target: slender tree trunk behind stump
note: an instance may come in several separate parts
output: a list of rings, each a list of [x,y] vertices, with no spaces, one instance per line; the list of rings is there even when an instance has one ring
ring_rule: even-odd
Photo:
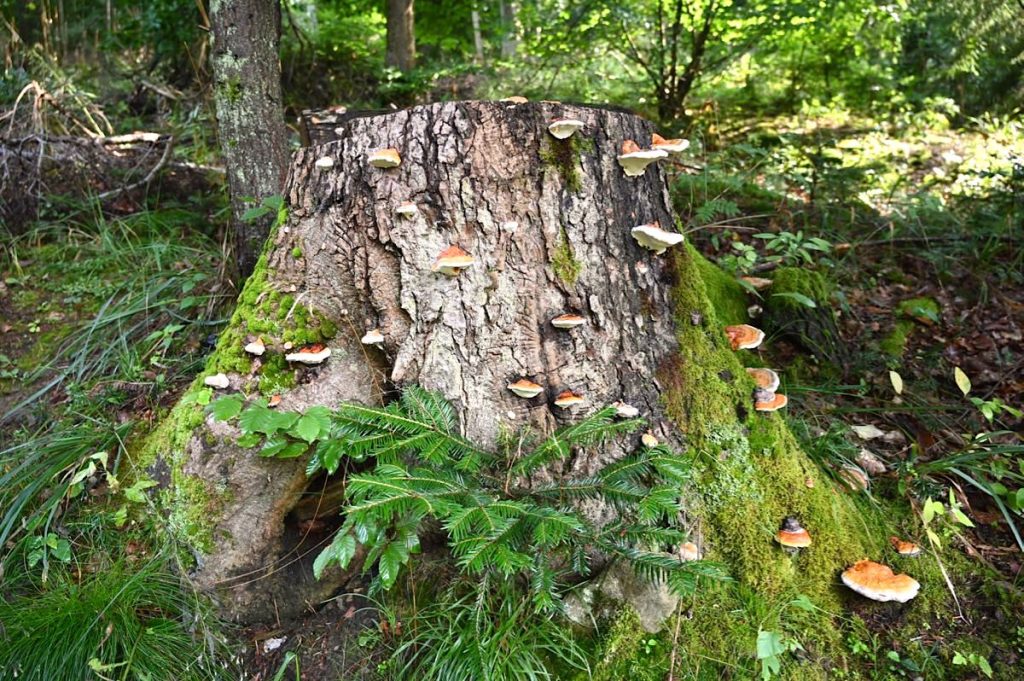
[[[251,272],[269,230],[272,216],[252,221],[242,220],[243,213],[253,205],[248,200],[258,201],[281,192],[288,162],[287,136],[284,124],[279,56],[280,8],[277,0],[220,0],[211,4],[210,19],[213,39],[212,60],[214,75],[214,92],[220,144],[227,170],[238,271],[245,277]]]
[[[271,240],[205,373],[228,372],[232,390],[283,394],[280,411],[352,401],[377,403],[392,390],[414,383],[444,395],[458,411],[463,435],[485,446],[494,446],[502,432],[526,426],[546,432],[620,399],[639,408],[657,438],[683,451],[684,431],[711,419],[732,423],[749,404],[751,388],[709,309],[697,261],[684,248],[658,256],[640,247],[629,233],[634,225],[656,222],[670,229],[675,221],[662,171],[653,165],[640,177],[626,177],[616,159],[624,140],[649,141],[651,125],[637,116],[595,108],[544,103],[453,102],[339,121],[336,141],[296,152],[285,192],[291,218]],[[304,529],[292,509],[325,482],[304,480],[304,460],[267,460],[237,446],[235,428],[208,420],[191,431],[183,456],[167,444],[156,451],[171,458],[179,488],[198,489],[202,517],[187,527],[203,538],[194,581],[220,597],[226,610],[244,620],[284,617],[320,600],[349,576],[336,573],[318,584],[309,581],[309,563],[329,536]],[[637,437],[575,452],[553,476],[586,476],[638,446]],[[333,354],[316,367],[287,366],[281,358],[289,341],[324,339]],[[452,277],[433,270],[436,257],[452,244],[470,253],[476,263]],[[551,119],[579,118],[586,126],[568,140],[556,140],[546,130]],[[525,376],[545,388],[536,399],[519,399],[505,385]],[[367,163],[371,151],[396,149],[403,159],[397,168],[381,169]],[[551,318],[569,311],[584,316],[586,324],[569,331],[553,328]],[[563,389],[584,395],[584,405],[564,410],[552,402]],[[258,334],[267,346],[267,354],[254,361],[240,348]],[[758,524],[772,525],[782,506],[761,499]],[[385,338],[380,346],[362,345],[361,336],[377,327]],[[791,476],[800,491],[809,472],[799,460]],[[174,423],[196,423],[198,407],[178,406],[194,416],[175,415]],[[419,212],[406,218],[395,211],[402,202],[414,202]],[[195,515],[196,500],[180,503],[178,516]],[[826,546],[819,555],[828,562],[836,558]],[[786,508],[803,492],[787,492]]]
[[[386,65],[397,68],[403,72],[409,71],[415,67],[416,55],[414,20],[414,0],[387,0],[387,38]]]

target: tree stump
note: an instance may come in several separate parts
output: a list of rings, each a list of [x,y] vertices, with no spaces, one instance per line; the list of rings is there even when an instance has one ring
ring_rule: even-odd
[[[638,177],[627,177],[616,160],[625,139],[648,145],[651,124],[631,114],[553,103],[450,102],[376,116],[347,118],[340,139],[295,153],[287,185],[288,220],[274,233],[204,374],[227,372],[233,389],[283,395],[278,410],[351,402],[378,403],[405,385],[418,384],[447,398],[458,412],[464,437],[493,447],[502,432],[527,425],[544,433],[618,400],[639,408],[656,437],[679,450],[707,441],[717,425],[737,426],[738,414],[747,414],[752,388],[718,324],[700,277],[707,265],[683,245],[659,255],[638,245],[629,230],[654,221],[671,230],[676,223],[662,170],[652,165]],[[187,398],[149,450],[168,462],[177,485],[175,515],[197,549],[196,584],[218,594],[226,611],[243,620],[283,617],[316,602],[349,577],[338,573],[317,584],[309,576],[309,564],[328,537],[305,529],[291,510],[331,481],[306,481],[303,460],[265,460],[235,444],[235,428],[203,418]],[[775,502],[767,498],[755,510],[759,525],[778,512],[834,515],[821,493],[802,487],[812,468],[799,452],[792,476],[800,489]],[[637,446],[636,438],[581,450],[552,476],[586,475]],[[290,366],[282,360],[288,346],[321,341],[331,349],[330,359],[315,367]],[[475,262],[452,277],[436,269],[437,256],[453,245],[465,250]],[[580,119],[584,128],[564,141],[553,138],[547,127],[556,118]],[[386,170],[369,164],[369,154],[387,147],[398,151],[402,163]],[[519,398],[505,387],[523,377],[545,388],[534,399]],[[566,312],[581,315],[586,323],[571,330],[555,328],[550,320]],[[554,406],[554,396],[567,389],[583,396],[583,405],[567,409]],[[265,356],[253,359],[241,347],[258,335],[268,347]],[[362,336],[379,328],[384,342],[364,346]],[[838,555],[824,544],[823,559],[832,570]],[[738,542],[735,559],[752,561]],[[415,204],[415,212],[399,213],[402,204]],[[799,502],[803,490],[817,497]]]

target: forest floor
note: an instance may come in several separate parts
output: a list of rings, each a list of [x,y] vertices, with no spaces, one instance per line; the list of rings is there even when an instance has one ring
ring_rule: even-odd
[[[1021,523],[1024,504],[1024,420],[1021,413],[1024,375],[1024,134],[1006,121],[975,121],[968,131],[951,130],[942,118],[879,123],[823,111],[818,116],[706,127],[702,149],[677,170],[672,195],[695,244],[729,272],[770,278],[779,266],[821,271],[835,289],[827,303],[837,313],[841,361],[786,328],[771,329],[769,365],[786,366],[782,383],[791,400],[786,417],[824,471],[849,487],[851,468],[864,474],[867,487],[849,492],[907,505],[908,512],[921,512],[929,498],[948,504],[947,486],[972,526],[952,520],[936,526],[936,538],[958,547],[991,582],[1018,598],[1023,587]],[[168,205],[109,220],[85,210],[76,217],[57,216],[0,248],[0,472],[9,489],[0,491],[0,509],[9,525],[0,600],[24,604],[44,593],[79,589],[99,572],[152,560],[175,565],[155,540],[144,511],[152,503],[137,485],[119,487],[111,478],[145,479],[120,455],[152,427],[197,372],[234,296],[222,273],[217,204],[204,207]],[[301,669],[303,678],[375,678],[378,658],[358,652],[387,649],[390,633],[356,597],[341,597],[302,623],[232,633],[230,649],[249,678],[267,680],[279,669]],[[952,616],[909,654],[904,643],[887,639],[885,610],[858,610],[871,643],[851,637],[849,652],[872,678],[899,678],[919,674],[943,639],[969,635],[987,661],[1011,668],[1024,656],[1024,622],[994,605],[991,589],[958,589],[962,618]],[[30,503],[17,506],[15,490],[41,474],[57,482]],[[85,444],[72,450],[54,443],[71,433]],[[751,295],[751,306],[765,307],[770,291]],[[108,449],[113,457],[99,467],[93,454]],[[195,617],[194,608],[182,605],[178,617]],[[975,659],[962,670],[969,675],[981,668]],[[958,676],[947,669],[933,678]]]

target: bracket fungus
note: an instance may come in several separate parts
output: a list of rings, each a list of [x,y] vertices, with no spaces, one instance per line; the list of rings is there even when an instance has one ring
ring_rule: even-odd
[[[652,448],[659,446],[659,441],[655,435],[649,430],[642,434],[641,438],[641,442],[645,447]]]
[[[455,276],[459,274],[461,270],[469,267],[475,264],[474,258],[457,246],[451,245],[439,254],[432,267],[433,271],[443,273],[450,276]]]
[[[870,478],[864,470],[857,466],[850,464],[846,464],[839,469],[838,476],[849,490],[853,492],[860,492],[868,490],[870,486]]]
[[[628,404],[621,401],[617,401],[611,405],[615,408],[615,416],[628,419],[635,418],[639,415],[640,410],[634,406]]]
[[[244,346],[244,352],[257,356],[262,356],[265,352],[266,348],[264,342],[259,337]]]
[[[768,395],[755,395],[755,410],[759,412],[774,412],[786,407],[788,403],[788,397],[780,393],[768,393]]]
[[[701,560],[703,558],[702,554],[697,545],[691,542],[685,542],[679,546],[678,554],[680,559],[685,562]]]
[[[555,406],[562,408],[567,408],[581,404],[585,401],[582,396],[570,390],[566,390],[557,395],[554,401]]]
[[[521,378],[515,382],[507,385],[507,389],[520,397],[529,399],[535,397],[544,391],[543,387],[525,378]]]
[[[778,373],[771,369],[765,368],[746,368],[746,372],[751,376],[757,386],[766,391],[773,393],[777,390],[780,384],[780,379]]]
[[[368,331],[361,339],[361,343],[365,345],[375,345],[382,344],[385,340],[383,335],[379,328],[375,328]]]
[[[297,352],[286,354],[285,359],[289,362],[296,362],[308,365],[316,365],[320,364],[330,356],[331,352],[329,348],[321,344],[316,344],[300,348]]]
[[[274,394],[269,398],[267,406],[270,408],[276,408],[280,404],[282,400],[282,396],[279,394]]]
[[[748,349],[753,349],[758,347],[763,342],[765,334],[762,330],[747,324],[726,326],[725,331],[733,350]]]
[[[584,127],[584,122],[577,119],[561,118],[555,120],[548,126],[548,130],[551,135],[557,139],[562,140],[569,138],[577,131]]]
[[[788,549],[798,549],[805,548],[811,545],[812,541],[810,536],[806,529],[802,527],[797,519],[793,517],[787,517],[783,522],[779,530],[775,536],[777,542]]]
[[[521,96],[511,96],[506,98],[501,99],[500,101],[506,103],[519,104],[523,104],[528,102],[528,98]]]
[[[228,377],[223,373],[217,373],[217,374],[205,377],[204,380],[204,385],[218,389],[227,389],[230,385]]]
[[[627,140],[623,143],[621,152],[617,159],[627,177],[635,177],[643,174],[647,166],[656,161],[668,157],[668,152],[658,149],[649,149],[643,150],[632,140]]]
[[[655,150],[661,150],[670,153],[680,153],[689,148],[689,141],[685,139],[666,139],[656,133],[652,135],[652,141],[651,148]]]
[[[316,168],[323,169],[328,169],[333,168],[334,164],[334,159],[330,157],[321,157],[316,160],[314,164]]]
[[[396,214],[406,217],[412,217],[419,213],[418,207],[414,202],[406,201],[399,204],[395,210]]]
[[[685,238],[682,234],[667,231],[662,229],[656,221],[653,223],[635,226],[631,231],[631,234],[640,245],[652,251],[656,254],[664,253],[667,248],[683,242]]]
[[[373,167],[385,169],[392,168],[399,166],[401,162],[401,158],[399,152],[393,148],[386,148],[371,152],[368,157],[368,161]]]
[[[582,325],[586,323],[586,320],[583,316],[571,313],[566,313],[550,319],[553,327],[560,329],[571,329]]]
[[[763,290],[772,286],[774,280],[765,278],[750,276],[740,277],[740,281],[756,290]]]
[[[883,602],[894,601],[904,603],[915,597],[919,593],[920,585],[917,581],[905,574],[896,574],[887,566],[866,559],[859,561],[842,573],[841,578],[844,584],[858,593],[870,599]]]
[[[907,557],[916,557],[920,555],[922,551],[920,546],[912,542],[900,539],[895,536],[891,536],[889,540],[891,545],[898,554]]]

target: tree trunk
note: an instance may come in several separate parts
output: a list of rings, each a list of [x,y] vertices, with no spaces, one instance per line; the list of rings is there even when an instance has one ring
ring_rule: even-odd
[[[214,76],[214,96],[218,125],[218,135],[227,170],[238,271],[244,277],[251,272],[270,228],[272,215],[251,222],[241,219],[252,203],[281,192],[288,162],[287,140],[283,117],[279,55],[280,7],[277,0],[220,0],[210,4],[210,17],[213,40],[212,61]]]
[[[475,5],[471,11],[471,22],[473,31],[474,45],[474,63],[481,65],[485,62],[483,39],[481,31],[480,20],[480,14]]]
[[[204,375],[227,372],[234,390],[283,394],[280,410],[353,401],[376,404],[395,389],[414,383],[443,394],[457,410],[464,436],[491,447],[503,431],[527,425],[544,432],[620,399],[641,409],[654,435],[677,450],[707,446],[715,462],[728,445],[735,457],[746,456],[717,429],[780,428],[775,415],[746,422],[752,387],[727,343],[705,291],[704,275],[724,278],[685,246],[658,256],[640,247],[629,234],[634,225],[655,222],[670,228],[675,222],[662,170],[651,166],[641,177],[626,178],[616,159],[624,139],[650,140],[651,124],[627,113],[553,103],[456,102],[340,121],[337,141],[301,150],[294,156],[286,192],[290,219],[272,238]],[[328,482],[305,480],[303,460],[266,460],[236,445],[234,427],[206,420],[187,398],[153,440],[150,452],[168,461],[179,489],[174,511],[200,554],[194,582],[219,595],[225,608],[241,620],[283,617],[328,594],[349,576],[338,573],[318,584],[308,580],[308,563],[328,536],[306,531],[292,509]],[[736,489],[736,504],[757,517],[742,517],[742,527],[775,525],[787,514],[845,520],[822,490],[804,486],[813,468],[787,437],[765,443],[771,473],[763,491],[753,478]],[[791,564],[756,561],[742,541],[725,540],[737,511],[717,508],[705,517],[722,522],[723,536],[708,531],[708,541],[721,541],[721,555],[748,570],[755,586],[782,572],[792,581]],[[585,476],[636,447],[636,438],[579,451],[556,476]],[[287,341],[326,341],[333,354],[317,367],[288,367],[281,358]],[[477,263],[453,277],[432,270],[437,254],[455,244],[473,256]],[[840,551],[838,531],[813,556],[828,571],[862,548]],[[555,140],[546,130],[550,120],[563,117],[581,119],[586,127],[568,140]],[[505,386],[523,376],[545,387],[544,395],[528,401],[514,396]],[[401,154],[401,166],[382,170],[367,164],[368,153],[390,146]],[[555,329],[549,320],[567,311],[583,315],[588,323],[571,331]],[[551,399],[563,389],[584,395],[584,406],[560,410]],[[268,353],[254,361],[240,349],[254,335],[262,336]],[[363,346],[359,338],[376,327],[384,334],[382,346]],[[403,218],[395,209],[404,202],[415,202],[419,213]],[[734,280],[715,280],[713,290],[740,292]],[[766,488],[783,480],[785,493]]]
[[[510,59],[514,57],[517,51],[519,42],[520,28],[518,21],[518,3],[514,0],[499,0],[499,8],[502,32],[501,47],[501,55],[502,59]]]
[[[403,72],[407,72],[415,68],[416,54],[414,19],[414,0],[387,0],[387,41],[386,64],[396,68]]]

